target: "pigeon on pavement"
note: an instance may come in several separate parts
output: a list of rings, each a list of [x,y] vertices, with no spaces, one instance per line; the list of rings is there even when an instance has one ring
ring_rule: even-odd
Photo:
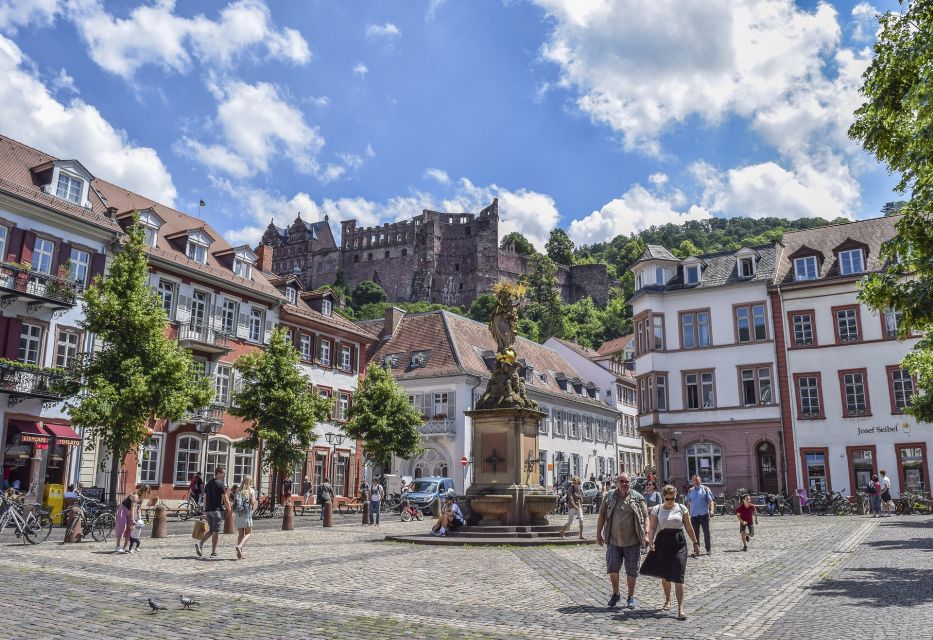
[[[152,613],[156,613],[158,611],[162,610],[166,610],[165,606],[157,601],[152,600],[154,599],[148,598],[148,604],[152,611]]]
[[[199,606],[199,602],[191,598],[190,598],[183,595],[179,598],[184,609],[188,609],[192,606]]]

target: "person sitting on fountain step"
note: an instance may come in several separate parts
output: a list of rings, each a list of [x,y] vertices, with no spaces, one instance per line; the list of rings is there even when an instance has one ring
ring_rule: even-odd
[[[454,530],[466,523],[465,522],[462,512],[458,504],[454,500],[454,496],[447,494],[445,501],[445,505],[443,511],[439,516],[437,521],[431,531],[431,535],[446,536],[447,529]]]

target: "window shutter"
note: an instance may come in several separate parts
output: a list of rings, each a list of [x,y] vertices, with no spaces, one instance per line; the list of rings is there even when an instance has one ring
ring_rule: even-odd
[[[231,406],[239,406],[235,399],[237,394],[241,393],[243,390],[243,378],[241,373],[237,370],[233,368],[232,377],[232,385]]]
[[[95,277],[104,273],[106,261],[106,254],[94,252],[91,257],[90,270],[88,283],[93,282]],[[69,255],[70,253],[70,246],[69,248]]]
[[[24,230],[20,250],[19,261],[23,263],[31,263],[36,237],[35,233],[29,230]]]
[[[191,315],[190,311],[192,290],[191,285],[181,284],[178,288],[178,299],[176,309],[175,320],[182,324],[186,324],[190,321]]]
[[[456,410],[456,394],[453,390],[448,393],[448,402],[446,415],[450,418],[452,418],[457,415]]]
[[[7,256],[2,256],[3,260],[10,262],[19,262],[22,248],[24,234],[23,229],[16,227],[12,227],[10,231],[10,235],[7,247]]]
[[[71,244],[66,242],[61,242],[58,247],[58,251],[52,274],[56,276],[60,276],[61,269],[64,264],[70,260]],[[67,277],[67,271],[64,275]]]
[[[213,328],[216,330],[221,330],[223,326],[223,298],[218,295],[215,298],[215,305],[213,308]]]
[[[5,357],[9,360],[18,360],[19,356],[19,347],[22,322],[19,318],[9,317],[7,325],[6,340]]]
[[[263,344],[269,344],[271,340],[271,336],[275,327],[275,322],[273,318],[269,317],[272,314],[267,312],[267,315],[265,323],[265,331],[263,337]]]
[[[236,330],[236,336],[239,338],[245,339],[249,337],[249,318],[251,311],[251,305],[241,302],[239,308],[239,312]]]

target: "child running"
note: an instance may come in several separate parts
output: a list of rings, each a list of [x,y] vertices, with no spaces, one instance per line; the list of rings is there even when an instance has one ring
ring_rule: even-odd
[[[750,495],[746,494],[742,496],[741,505],[736,508],[736,515],[740,525],[740,536],[743,544],[742,551],[747,551],[747,544],[754,535],[754,525],[757,524],[757,514],[755,506],[751,502]]]
[[[145,522],[140,518],[132,528],[130,535],[130,541],[128,549],[128,553],[137,553],[139,549],[141,533]]]

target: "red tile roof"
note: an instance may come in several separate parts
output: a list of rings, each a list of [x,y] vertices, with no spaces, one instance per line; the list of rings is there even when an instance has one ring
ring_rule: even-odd
[[[622,351],[631,344],[634,338],[634,334],[631,334],[607,341],[598,347],[596,351],[601,356],[607,356]]]

